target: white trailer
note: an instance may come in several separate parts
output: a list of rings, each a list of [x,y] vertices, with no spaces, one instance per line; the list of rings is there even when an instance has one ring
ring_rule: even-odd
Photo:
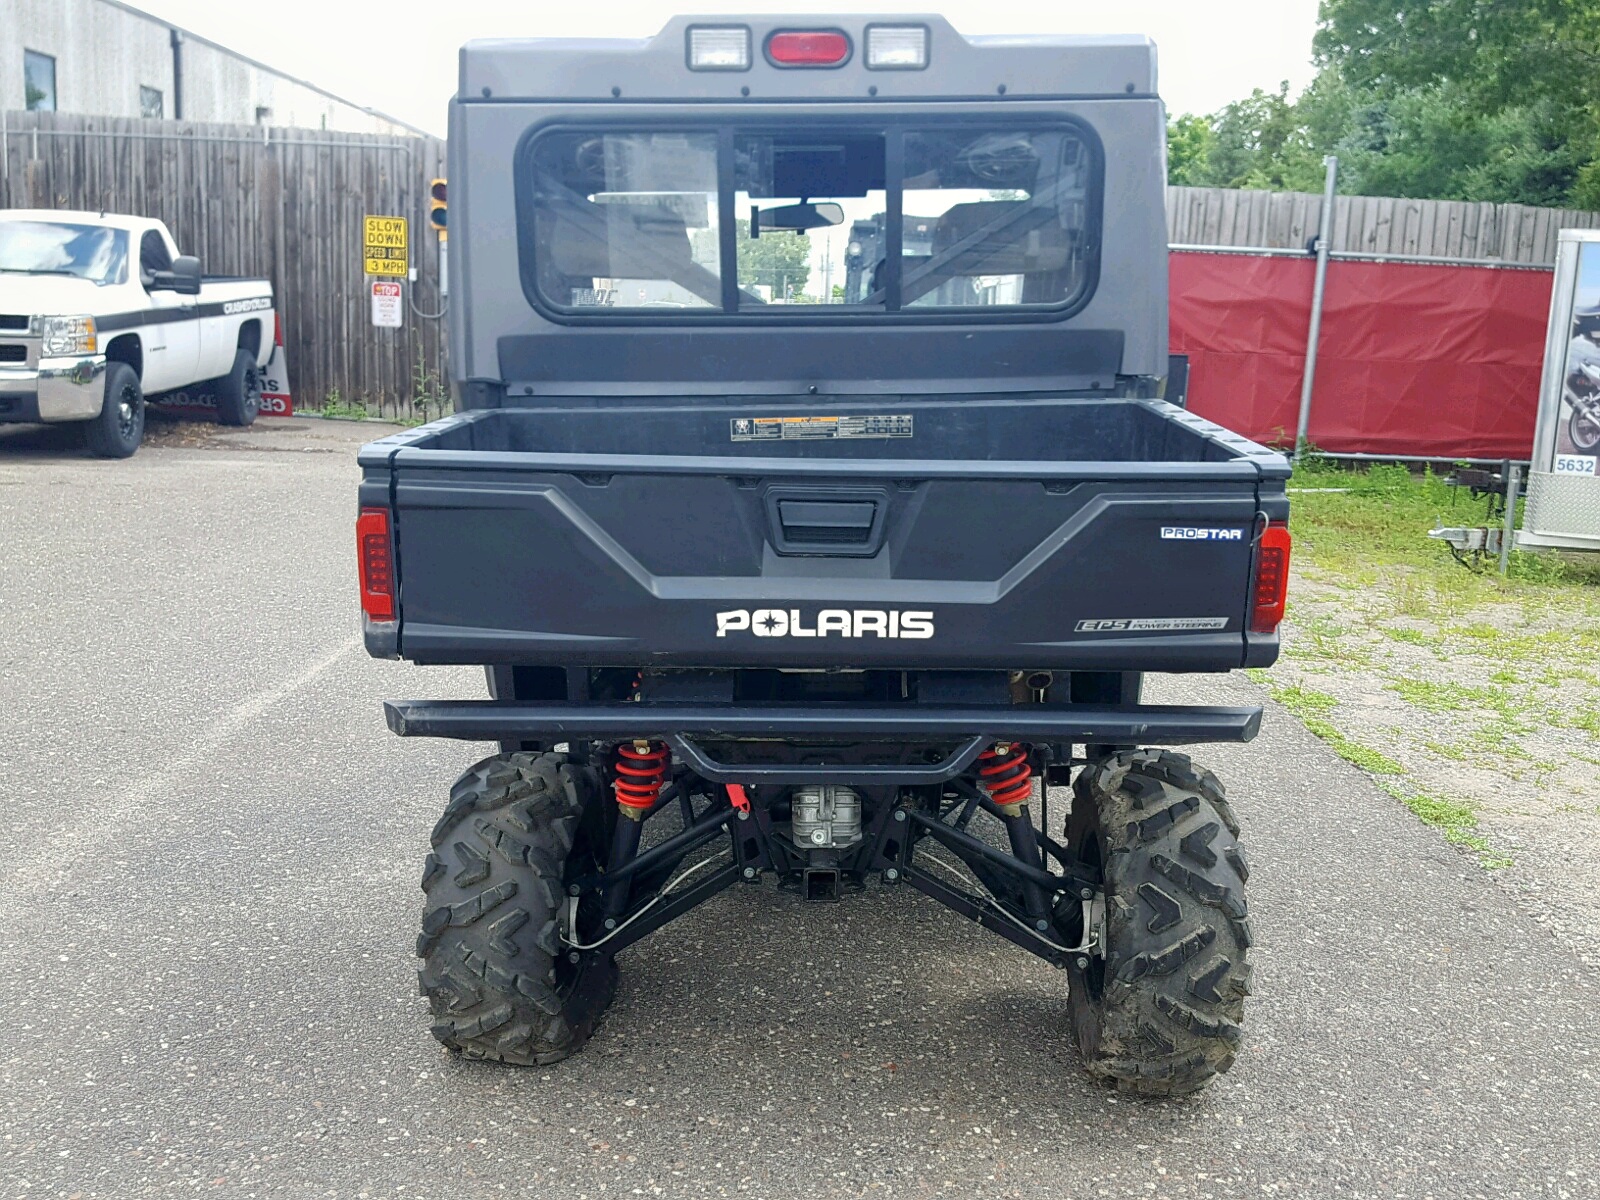
[[[1560,232],[1549,328],[1522,528],[1516,540],[1519,547],[1600,550],[1600,230],[1574,229]]]

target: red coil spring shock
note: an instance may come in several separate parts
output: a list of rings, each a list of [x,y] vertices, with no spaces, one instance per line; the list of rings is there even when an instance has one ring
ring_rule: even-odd
[[[1031,795],[1033,771],[1028,760],[1029,747],[1019,743],[1007,744],[1002,743],[985,750],[979,757],[979,782],[998,806],[1007,807],[1026,804]]]
[[[614,785],[617,804],[631,815],[639,816],[655,805],[665,783],[670,759],[670,752],[664,744],[658,742],[638,741],[617,746],[616,777]]]

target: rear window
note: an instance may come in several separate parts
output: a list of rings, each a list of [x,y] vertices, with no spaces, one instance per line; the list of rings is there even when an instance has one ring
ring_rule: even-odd
[[[1087,302],[1096,281],[1100,194],[1098,145],[1086,129],[1072,124],[1028,128],[969,125],[877,129],[545,130],[527,142],[519,175],[522,205],[519,245],[526,288],[535,304],[565,314],[689,317],[761,315],[782,318],[886,314],[1073,312]]]

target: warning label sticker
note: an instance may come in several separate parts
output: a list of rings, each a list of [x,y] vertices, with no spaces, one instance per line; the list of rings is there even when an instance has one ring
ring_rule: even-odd
[[[730,420],[732,441],[805,440],[859,438],[912,438],[914,420],[911,415],[819,416],[737,417]]]

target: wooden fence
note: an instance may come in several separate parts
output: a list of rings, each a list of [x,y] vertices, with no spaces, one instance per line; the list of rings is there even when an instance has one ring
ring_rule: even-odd
[[[1340,195],[1336,197],[1334,251],[1459,259],[1495,259],[1513,263],[1549,265],[1554,263],[1559,229],[1600,227],[1600,213],[1539,208],[1509,204],[1440,201]],[[1318,234],[1322,204],[1322,195],[1182,187],[1168,188],[1168,238],[1172,244],[1302,249]]]
[[[417,316],[441,310],[435,236],[424,227],[428,181],[444,174],[444,142],[433,138],[331,134],[324,131],[0,111],[0,206],[112,211],[159,218],[167,224],[184,253],[196,254],[207,274],[262,276],[272,279],[288,357],[290,381],[297,409],[320,409],[332,400],[363,405],[374,415],[421,415],[417,406],[446,392],[444,321]],[[418,268],[419,282],[406,288],[410,307],[402,329],[373,328],[361,253],[364,215],[410,217],[412,265]]]

